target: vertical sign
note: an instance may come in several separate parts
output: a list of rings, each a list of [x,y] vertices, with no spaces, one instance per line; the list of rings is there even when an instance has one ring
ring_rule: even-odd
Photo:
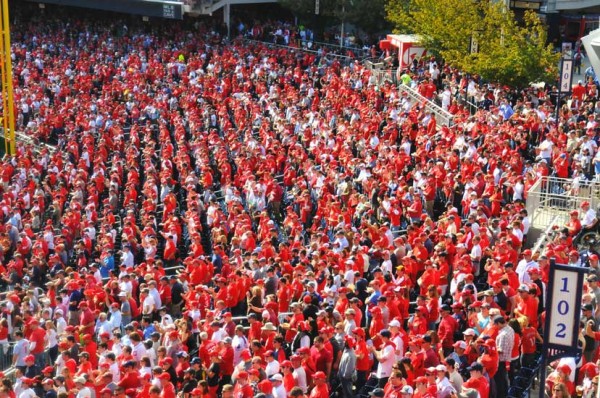
[[[546,316],[545,323],[545,329],[540,370],[540,380],[546,380],[546,363],[565,357],[576,357],[581,351],[578,345],[578,341],[581,305],[581,299],[583,291],[583,280],[588,268],[556,264],[554,257],[550,261],[549,279],[545,307]],[[545,392],[543,388],[539,390],[540,398],[545,398]]]
[[[477,39],[474,34],[471,38],[471,40],[470,53],[473,54],[479,53],[478,43],[478,39]]]
[[[577,341],[580,315],[579,311],[580,303],[580,296],[576,296],[579,280],[579,272],[560,269],[554,270],[554,279],[550,292],[553,302],[552,308],[548,308],[550,320],[548,335],[548,343],[553,345],[570,347],[577,346]]]
[[[573,67],[573,59],[562,59],[561,63],[560,86],[559,92],[562,94],[570,93],[572,89]]]
[[[315,14],[318,15],[319,15],[320,9],[320,0],[315,0]]]

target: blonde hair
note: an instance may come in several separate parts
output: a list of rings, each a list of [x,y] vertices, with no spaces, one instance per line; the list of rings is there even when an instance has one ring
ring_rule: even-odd
[[[521,316],[517,318],[517,320],[522,329],[528,327],[529,323],[529,319],[525,316]]]

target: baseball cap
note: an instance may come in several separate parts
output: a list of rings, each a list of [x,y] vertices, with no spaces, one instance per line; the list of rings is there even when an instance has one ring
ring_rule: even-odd
[[[474,362],[466,369],[469,371],[483,371],[483,366],[478,362]]]
[[[326,380],[327,378],[324,372],[320,371],[313,373],[313,379],[319,379]]]
[[[369,391],[369,396],[378,397],[384,397],[385,395],[385,393],[383,389],[379,388],[375,388],[375,389],[370,392]]]
[[[453,347],[456,348],[466,349],[467,347],[467,346],[466,342],[461,340],[462,341],[458,341],[453,344]]]
[[[388,338],[391,338],[392,334],[391,333],[388,329],[384,329],[379,332],[380,336]]]
[[[389,321],[389,326],[392,327],[400,327],[401,325],[399,321],[395,319],[390,322]]]

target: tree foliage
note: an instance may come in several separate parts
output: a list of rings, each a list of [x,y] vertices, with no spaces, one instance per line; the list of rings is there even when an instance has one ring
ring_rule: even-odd
[[[551,46],[546,43],[546,29],[535,13],[527,11],[522,26],[517,23],[513,13],[506,9],[504,2],[489,0],[470,1],[466,0],[444,0],[440,1],[420,0],[388,0],[386,7],[387,18],[394,24],[396,32],[418,34],[424,46],[445,59],[446,62],[469,73],[480,75],[486,79],[512,85],[522,86],[531,82],[555,79],[559,54],[555,54]],[[474,36],[477,40],[479,49],[477,53],[471,54],[471,41]]]

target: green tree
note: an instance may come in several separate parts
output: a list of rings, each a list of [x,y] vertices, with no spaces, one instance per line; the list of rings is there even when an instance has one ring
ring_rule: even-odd
[[[513,13],[505,7],[504,2],[489,0],[472,1],[458,0],[446,0],[437,2],[428,0],[388,0],[386,7],[387,17],[394,25],[397,32],[418,34],[421,39],[422,44],[436,54],[444,58],[446,62],[467,72],[480,75],[486,79],[512,85],[522,86],[535,81],[555,79],[559,54],[555,54],[551,46],[546,43],[547,36],[545,27],[533,12],[526,12],[522,27],[517,23]],[[478,44],[478,52],[472,53],[471,43],[474,38]]]

